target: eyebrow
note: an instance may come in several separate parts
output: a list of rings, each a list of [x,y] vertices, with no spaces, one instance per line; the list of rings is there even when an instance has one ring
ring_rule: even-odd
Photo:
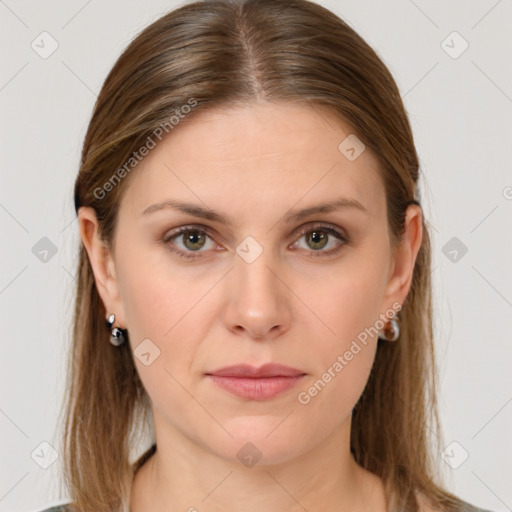
[[[232,223],[228,217],[212,209],[195,204],[185,202],[176,200],[169,200],[154,204],[146,208],[141,215],[147,215],[153,212],[165,209],[170,209],[182,212],[189,215],[221,223],[232,227]],[[331,212],[345,208],[348,208],[368,214],[368,210],[357,200],[348,198],[340,198],[333,201],[298,210],[291,210],[283,216],[284,223],[296,222],[301,220],[314,214]]]

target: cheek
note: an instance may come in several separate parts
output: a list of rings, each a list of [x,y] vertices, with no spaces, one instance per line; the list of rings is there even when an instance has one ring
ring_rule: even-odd
[[[325,286],[310,298],[310,303],[315,305],[315,311],[323,323],[322,330],[324,334],[315,341],[315,356],[314,374],[301,388],[302,396],[298,396],[298,403],[321,413],[321,407],[328,407],[333,413],[331,421],[336,422],[349,414],[363,391],[372,368],[378,341],[378,322],[383,293],[385,286],[385,261],[375,261],[370,258],[361,258],[354,266],[348,265],[337,273],[336,278],[330,280],[329,286]]]
[[[359,310],[351,303],[346,305],[354,308],[355,314],[346,310],[341,311],[337,321],[331,320],[337,334],[317,341],[317,349],[312,357],[316,361],[312,368],[311,374],[298,391],[297,400],[308,418],[312,418],[322,423],[313,427],[326,432],[334,428],[351,414],[352,410],[359,399],[366,385],[374,361],[378,340],[377,336],[369,329],[373,324],[366,309]]]
[[[123,256],[118,260],[119,276],[119,286],[126,317],[126,322],[131,333],[139,339],[148,338],[164,341],[173,337],[175,330],[180,327],[180,319],[186,320],[186,314],[200,298],[202,287],[197,280],[191,280],[187,274],[178,265],[174,264],[171,255],[164,246],[154,245],[144,239],[139,239],[134,235],[122,238],[130,240],[137,239],[137,243],[127,245],[120,242],[119,247],[119,252]]]
[[[129,332],[129,338],[137,371],[154,407],[167,417],[168,422],[177,425],[182,423],[185,429],[193,401],[185,390],[190,387],[190,375],[198,345],[198,341],[204,337],[201,330],[208,324],[204,319],[200,323],[198,315],[206,313],[197,304],[211,284],[207,288],[184,279],[175,270],[169,275],[170,265],[166,271],[156,266],[146,265],[143,271],[140,267],[126,268],[126,277],[123,281],[123,299]]]
[[[335,277],[331,277],[327,286],[323,286],[310,300],[318,314],[328,328],[326,332],[327,345],[332,355],[332,351],[338,351],[349,346],[351,341],[373,326],[379,318],[386,281],[385,262],[361,258],[352,265],[347,265],[337,273]]]
[[[136,364],[142,380],[146,385],[146,379],[169,380],[169,375],[165,375],[166,370],[182,382],[180,375],[186,375],[193,361],[193,356],[196,349],[195,340],[203,338],[201,330],[207,326],[206,316],[202,322],[198,322],[198,314],[205,315],[199,304],[206,291],[212,286],[211,279],[191,279],[187,273],[172,263],[164,248],[156,248],[143,254],[133,250],[119,262],[119,283],[130,340]],[[151,354],[152,363],[146,367],[137,356],[143,351]]]

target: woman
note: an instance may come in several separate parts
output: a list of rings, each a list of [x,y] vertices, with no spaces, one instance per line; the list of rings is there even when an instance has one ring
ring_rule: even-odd
[[[418,192],[418,159],[409,122],[394,79],[376,54],[346,23],[325,8],[306,0],[203,1],[184,5],[147,27],[121,55],[102,86],[85,139],[74,195],[81,239],[73,344],[69,365],[69,396],[64,410],[65,432],[63,446],[66,491],[71,494],[71,505],[49,510],[154,512],[162,510],[327,511],[479,511],[449,492],[438,480],[441,444],[436,406],[430,273],[430,237]],[[140,455],[140,433],[147,424],[154,429],[154,445]]]

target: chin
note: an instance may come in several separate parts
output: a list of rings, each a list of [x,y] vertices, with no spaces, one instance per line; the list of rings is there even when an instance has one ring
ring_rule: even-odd
[[[277,418],[273,416],[247,416],[234,418],[232,421],[223,423],[227,431],[234,436],[225,442],[226,436],[221,436],[221,446],[211,446],[212,439],[208,438],[212,451],[238,465],[242,464],[249,468],[281,464],[289,461],[307,451],[309,447],[304,444],[305,440],[303,429],[291,428],[291,424],[282,423],[283,417]],[[299,432],[303,432],[300,436]]]

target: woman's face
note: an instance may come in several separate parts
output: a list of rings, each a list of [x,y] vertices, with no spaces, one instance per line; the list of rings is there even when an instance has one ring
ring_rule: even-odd
[[[384,187],[376,171],[378,163],[368,148],[360,153],[351,138],[339,147],[351,132],[323,110],[288,104],[261,104],[249,107],[205,112],[176,128],[145,157],[134,170],[120,206],[113,254],[111,295],[101,294],[109,313],[116,313],[116,324],[127,328],[138,372],[152,402],[158,443],[172,433],[218,456],[237,462],[241,455],[265,457],[260,463],[277,463],[292,459],[318,446],[339,429],[350,430],[351,412],[367,382],[377,346],[376,330],[405,299],[414,262],[410,255],[403,265],[395,266],[387,223]],[[299,370],[303,377],[285,380],[292,386],[272,396],[270,380],[259,388],[268,395],[234,394],[206,375],[226,366],[245,364],[258,367],[267,363],[279,363]],[[350,205],[307,214],[308,209],[343,200],[360,203],[361,207]],[[188,205],[188,213],[172,207],[156,207],[167,201]],[[177,233],[184,226],[189,233]]]

